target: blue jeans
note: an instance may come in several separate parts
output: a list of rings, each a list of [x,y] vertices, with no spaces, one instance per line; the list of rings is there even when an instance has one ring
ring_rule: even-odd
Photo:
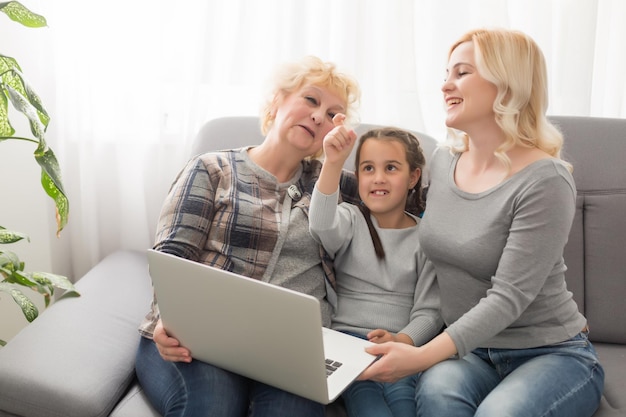
[[[371,381],[356,381],[350,385],[342,395],[347,411],[349,417],[415,417],[416,412],[415,397],[415,388],[417,376],[410,376],[393,383],[382,383]]]
[[[417,416],[424,416],[537,417],[590,417],[598,407],[604,386],[604,371],[598,361],[595,350],[584,332],[562,343],[530,349],[478,349],[458,360],[450,359],[436,365],[422,373],[416,387]]]
[[[351,384],[342,395],[346,408],[349,417],[415,417],[415,390],[417,375],[413,375],[402,379],[393,383],[381,383],[373,381],[356,381]],[[344,331],[342,332],[363,339],[367,340],[366,336],[352,332]]]
[[[203,362],[195,360],[190,363],[170,362],[162,359],[153,341],[142,337],[136,357],[136,370],[139,382],[150,402],[160,414],[166,417],[197,417],[201,416],[222,417],[291,417],[295,416],[312,417],[324,417],[325,409],[321,404],[227,371]]]

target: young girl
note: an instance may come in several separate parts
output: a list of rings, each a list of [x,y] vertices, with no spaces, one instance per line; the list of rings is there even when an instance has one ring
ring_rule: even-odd
[[[439,299],[433,268],[423,255],[416,236],[420,220],[417,216],[423,209],[421,174],[425,159],[417,138],[408,132],[391,128],[371,130],[362,136],[357,147],[356,170],[361,206],[345,203],[338,205],[338,188],[343,165],[356,142],[356,134],[343,126],[344,115],[336,115],[333,121],[337,125],[324,139],[325,160],[313,194],[310,209],[310,229],[314,238],[320,242],[335,262],[337,301],[337,309],[332,321],[332,328],[380,343],[387,341],[397,341],[418,346],[428,341],[440,331],[442,324],[438,313]],[[349,416],[406,416],[415,417],[415,376],[410,376],[392,384],[382,384],[371,381],[357,381],[343,395]]]

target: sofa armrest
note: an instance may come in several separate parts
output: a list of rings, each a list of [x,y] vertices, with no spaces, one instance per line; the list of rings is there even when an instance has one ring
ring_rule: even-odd
[[[0,349],[0,410],[10,413],[32,417],[43,416],[75,417],[107,416],[124,393],[134,376],[135,353],[140,338],[137,327],[149,309],[152,291],[145,253],[134,251],[118,251],[105,258],[76,283],[77,290],[81,293],[81,297],[62,299],[56,302]]]

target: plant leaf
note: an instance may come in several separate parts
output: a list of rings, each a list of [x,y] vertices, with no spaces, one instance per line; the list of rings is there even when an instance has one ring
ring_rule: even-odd
[[[31,272],[31,278],[42,285],[49,286],[63,290],[68,291],[77,292],[74,286],[68,278],[64,276],[59,275],[46,272]]]
[[[16,89],[21,92],[25,95],[29,102],[37,111],[39,118],[43,125],[47,128],[50,118],[46,110],[45,109],[41,100],[37,93],[34,90],[32,86],[24,76],[19,68],[14,68],[13,72],[17,75],[20,82]]]
[[[29,240],[29,236],[23,233],[14,231],[8,230],[1,226],[0,227],[0,244],[7,244],[14,243],[23,239]]]
[[[57,238],[67,223],[69,215],[69,202],[63,188],[59,164],[51,148],[47,148],[42,151],[40,142],[40,146],[35,152],[35,158],[42,169],[41,184],[46,193],[55,201],[57,229]]]
[[[13,252],[7,251],[5,252],[0,252],[0,269],[5,277],[8,278],[7,274],[11,275],[14,271],[23,269],[24,265],[20,260],[18,256]]]
[[[4,282],[0,282],[0,291],[10,294],[14,300],[20,307],[26,319],[31,322],[38,317],[39,312],[35,304],[23,293],[18,289],[11,285]]]
[[[14,58],[10,57],[0,54],[0,75],[1,73],[4,77],[4,73],[9,72],[10,72],[10,70],[16,69],[21,72],[21,68],[17,62]]]
[[[7,277],[5,281],[9,283],[15,284],[34,289],[43,294],[44,293],[48,292],[47,289],[41,289],[39,284],[33,280],[30,273],[26,273],[21,270],[13,270],[11,275]]]
[[[32,134],[39,140],[41,147],[41,143],[44,138],[45,128],[46,127],[39,117],[37,110],[28,100],[23,93],[17,90],[11,85],[6,84],[5,87],[8,93],[9,99],[16,110],[17,110],[26,116],[29,121]],[[43,146],[46,146],[44,142]]]
[[[8,94],[4,85],[10,85],[15,82],[15,76],[12,70],[16,68],[20,70],[19,65],[15,59],[0,54],[0,98],[1,96],[0,105],[0,136],[12,136],[15,132],[14,128],[12,127],[8,118],[8,102],[7,98]]]
[[[45,128],[48,126],[50,119],[49,115],[45,109],[41,100],[37,93],[34,90],[32,86],[25,77],[18,66],[12,69],[12,72],[15,77],[16,82],[11,86],[14,88],[26,97],[28,101],[36,110],[41,121]]]
[[[45,191],[55,202],[56,210],[57,233],[57,238],[67,223],[69,212],[69,203],[67,198],[63,189],[59,164],[53,151],[48,147],[44,138],[45,126],[39,116],[41,114],[30,102],[26,97],[9,85],[4,86],[9,94],[10,101],[16,109],[21,112],[29,119],[31,128],[33,135],[39,139],[39,145],[35,151],[35,158],[42,169],[41,184]]]
[[[69,298],[80,297],[81,295],[79,292],[75,291],[70,291],[66,292],[57,298],[57,301],[62,299]]]
[[[35,28],[48,26],[45,17],[32,12],[20,3],[16,1],[11,1],[0,3],[0,10],[6,14],[10,19],[19,23],[27,27]]]
[[[10,123],[8,117],[8,101],[4,91],[0,91],[0,141],[7,139],[15,133],[14,129]],[[0,87],[4,87],[2,84]]]
[[[0,73],[2,76],[3,88],[8,96],[10,93],[7,86],[10,86],[24,96],[37,112],[40,120],[46,129],[47,128],[50,118],[42,103],[40,98],[22,73],[19,65],[15,59],[10,57],[6,56],[0,54]]]
[[[14,284],[29,288],[43,296],[45,307],[48,307],[51,297],[54,293],[55,288],[50,281],[45,280],[41,283],[36,280],[33,273],[25,272],[21,271],[14,271],[9,275],[7,277],[4,282],[8,284]]]

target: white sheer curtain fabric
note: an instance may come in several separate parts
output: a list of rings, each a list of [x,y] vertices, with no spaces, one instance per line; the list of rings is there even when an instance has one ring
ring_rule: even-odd
[[[313,53],[357,77],[363,90],[360,112],[362,121],[416,129],[442,139],[446,136],[440,89],[449,45],[468,29],[479,27],[506,27],[526,31],[540,44],[546,56],[550,73],[550,113],[615,117],[626,117],[626,52],[624,48],[626,3],[621,0],[176,0],[86,2],[82,0],[35,1],[49,23],[49,81],[54,84],[52,99],[44,96],[53,120],[49,139],[61,162],[72,212],[67,230],[73,277],[79,277],[103,257],[119,248],[145,249],[151,246],[160,206],[173,179],[187,159],[191,141],[202,123],[214,117],[229,115],[257,115],[267,77],[277,64]]]

